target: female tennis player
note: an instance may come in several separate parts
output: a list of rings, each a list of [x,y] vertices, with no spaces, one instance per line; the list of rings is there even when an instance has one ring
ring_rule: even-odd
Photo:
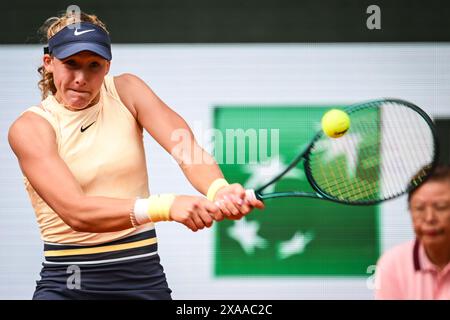
[[[157,241],[154,223],[161,221],[176,221],[195,231],[211,226],[214,220],[219,221],[226,217],[237,220],[256,208],[263,209],[263,203],[254,199],[246,199],[244,188],[239,184],[228,184],[215,161],[197,143],[187,123],[156,96],[146,84],[136,76],[128,74],[113,77],[108,75],[112,58],[109,34],[104,25],[96,16],[82,13],[79,19],[69,14],[48,19],[43,27],[48,46],[44,48],[43,64],[38,70],[42,76],[39,85],[42,92],[42,103],[26,110],[9,128],[9,142],[19,162],[44,243],[44,261],[40,279],[32,299],[171,299],[171,294],[157,251]],[[206,197],[169,194],[150,194],[143,142],[143,128],[164,148],[173,156],[192,185]],[[189,134],[189,148],[181,149],[171,137],[174,130],[186,130]],[[201,151],[203,163],[195,163],[191,156]]]

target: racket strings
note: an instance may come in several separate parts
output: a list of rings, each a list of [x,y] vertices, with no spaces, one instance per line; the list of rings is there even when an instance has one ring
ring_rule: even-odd
[[[386,183],[386,188],[388,191],[390,186],[394,190],[398,188],[394,183],[405,183],[405,181],[400,181],[402,177],[412,176],[411,175],[413,168],[408,167],[409,161],[403,162],[403,166],[396,166],[395,168],[398,170],[390,170],[390,168],[394,168],[395,165],[395,160],[393,156],[388,156],[387,159],[390,160],[391,165],[386,168],[385,176],[397,177],[392,184],[392,186]],[[389,130],[389,128],[393,128],[393,135],[399,137],[399,139],[394,139],[388,147],[389,149],[385,152],[394,152],[395,150],[399,150],[401,154],[408,154],[410,146],[406,141],[402,141],[404,137],[402,134],[401,129],[397,126],[393,125],[391,126],[386,126],[385,130]],[[412,120],[408,116],[409,112],[403,112],[402,117],[403,115],[406,122],[414,125]],[[407,132],[408,136],[410,137],[411,141],[418,141],[414,135],[414,130],[411,132]],[[392,108],[391,113],[393,114],[393,118],[399,118],[400,116],[396,111],[397,108]],[[414,161],[416,163],[419,161],[414,153],[409,155]],[[405,119],[408,117],[410,119]]]
[[[370,185],[369,181],[374,181],[367,173],[367,171],[358,171],[356,167],[354,174],[358,173],[362,178],[361,183],[357,184],[351,183],[344,183],[349,180],[349,175],[346,169],[342,168],[347,165],[341,163],[341,165],[337,165],[332,168],[334,169],[329,171],[330,167],[321,165],[320,167],[322,173],[321,177],[326,179],[319,180],[315,175],[316,180],[319,184],[326,183],[328,187],[327,190],[333,190],[337,191],[339,199],[357,199],[362,198],[371,199],[375,199],[376,197],[370,195],[375,191],[375,187]],[[351,157],[352,158],[358,157],[357,150],[351,147],[357,143],[350,135],[345,138],[351,142],[342,144],[345,153],[347,158]],[[372,126],[378,126],[378,123],[367,123],[363,126],[361,126],[361,122],[356,121],[356,122],[352,127],[356,133],[357,132],[364,131],[365,128]],[[363,156],[364,159],[369,159],[369,156],[367,147],[359,150],[359,156]],[[334,176],[333,179],[328,179],[328,175],[324,173],[327,172],[333,174],[335,171],[339,171],[339,178]],[[368,134],[368,139],[372,139],[371,138]]]
[[[410,107],[394,101],[385,101],[379,103],[362,106],[350,111],[351,122],[351,128],[344,137],[337,139],[330,139],[324,136],[319,139],[311,150],[308,165],[312,176],[318,188],[330,196],[344,201],[359,202],[368,202],[384,200],[397,196],[405,192],[412,181],[417,185],[427,176],[427,170],[420,170],[434,161],[434,136],[429,124],[420,114]]]
[[[372,195],[377,191],[375,182],[369,183],[376,180],[373,178],[373,174],[371,174],[371,171],[362,170],[362,171],[358,170],[359,174],[362,178],[362,181],[367,183],[366,185],[358,184],[353,184],[358,187],[358,192],[350,193],[347,195],[357,199],[360,199],[364,194],[366,199],[372,199],[376,198]],[[369,152],[367,147],[362,148],[358,154],[362,154],[364,161],[372,160],[371,155]],[[364,132],[369,139],[373,139],[373,136],[367,135],[366,127],[359,125],[360,131]],[[369,125],[375,125],[378,129],[379,123],[378,119],[375,119],[375,124],[369,123]],[[371,147],[378,148],[378,141]]]
[[[426,140],[428,142],[426,146],[431,151],[433,143],[431,133],[428,138],[416,135],[425,132],[431,132],[425,121],[416,113],[412,109],[406,108],[400,108],[394,104],[383,109],[382,118],[380,118],[381,130],[380,152],[381,158],[379,183],[380,181],[380,195],[382,199],[393,197],[403,192],[413,174],[419,170],[422,165],[432,160],[431,152],[427,153],[429,157],[428,159],[419,158],[418,155],[424,155],[420,151],[427,150],[418,145],[418,142]],[[399,125],[401,119],[405,124]]]
[[[434,141],[431,130],[426,122],[420,116],[411,109],[403,110],[397,107],[388,109],[395,114],[395,117],[404,119],[405,126],[392,126],[396,129],[395,134],[398,138],[393,140],[395,147],[391,146],[386,158],[394,159],[393,161],[395,166],[393,170],[388,167],[384,176],[394,176],[397,183],[395,190],[404,189],[410,183],[412,178],[425,166],[429,165],[433,161],[434,149]],[[396,148],[401,151],[399,155],[403,157],[398,158]],[[388,119],[390,118],[388,114]]]

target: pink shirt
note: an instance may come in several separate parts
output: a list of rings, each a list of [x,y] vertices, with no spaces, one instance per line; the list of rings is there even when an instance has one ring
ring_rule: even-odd
[[[425,299],[429,300],[434,299],[450,300],[450,263],[446,265],[443,270],[438,271],[436,266],[432,264],[428,258],[422,245],[415,240],[399,245],[385,252],[378,262],[376,270],[375,293],[375,299]]]

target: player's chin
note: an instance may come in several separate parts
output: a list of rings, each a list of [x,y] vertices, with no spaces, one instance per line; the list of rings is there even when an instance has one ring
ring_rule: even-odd
[[[74,109],[81,110],[86,108],[89,104],[90,100],[86,99],[81,99],[77,98],[75,99],[67,99],[68,101],[69,106]]]
[[[420,236],[420,241],[425,245],[431,245],[442,244],[445,242],[449,243],[449,235],[444,232],[445,231],[441,231],[439,232],[434,232],[422,233]]]
[[[77,92],[68,92],[66,99],[65,99],[72,108],[80,109],[84,109],[85,108],[90,104],[93,99],[93,98],[89,93],[85,92],[81,93]]]

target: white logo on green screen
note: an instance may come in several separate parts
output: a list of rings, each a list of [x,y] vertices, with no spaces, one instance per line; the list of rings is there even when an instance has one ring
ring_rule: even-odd
[[[215,225],[215,276],[247,275],[264,276],[290,276],[345,275],[366,276],[367,265],[374,264],[379,255],[378,226],[378,206],[355,206],[343,205],[321,200],[302,198],[281,198],[266,201],[266,210],[255,210],[244,218],[237,221],[225,220]],[[259,108],[250,106],[237,108],[224,106],[214,109],[214,128],[224,132],[228,129],[278,130],[279,138],[279,153],[267,159],[258,159],[258,164],[220,164],[225,176],[231,182],[239,182],[247,188],[257,188],[282,171],[306,146],[315,134],[322,115],[326,110],[339,106],[299,107],[285,107],[279,106]],[[344,161],[350,180],[357,176],[357,162],[365,160],[357,153],[345,153],[342,145],[334,143],[332,148],[328,148],[325,141],[317,146],[322,161]],[[302,163],[273,185],[268,187],[264,192],[289,191],[293,190],[312,191],[304,173]],[[355,145],[355,151],[359,144],[363,145],[364,137],[353,136],[351,140]]]

